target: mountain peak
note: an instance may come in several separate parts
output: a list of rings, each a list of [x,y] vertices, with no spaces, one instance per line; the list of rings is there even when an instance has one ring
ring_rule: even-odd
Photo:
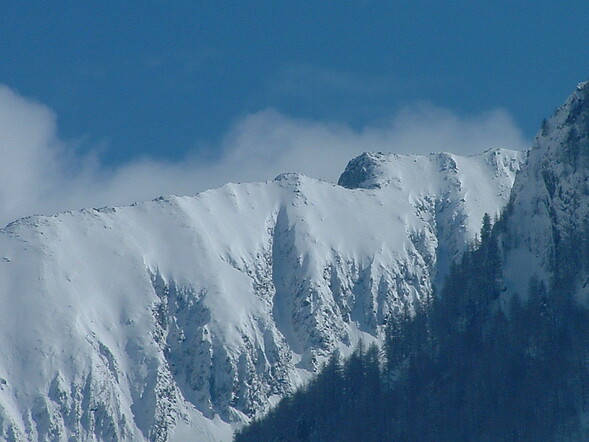
[[[296,172],[285,172],[287,173],[282,173],[275,177],[273,181],[278,181],[276,182],[285,181],[296,181],[294,182],[300,181],[303,176],[304,178],[304,175],[300,173]]]
[[[350,161],[338,181],[338,185],[351,189],[380,189],[392,185],[398,187],[405,187],[415,189],[426,187],[448,176],[459,176],[461,170],[469,169],[476,164],[476,168],[486,169],[491,173],[504,175],[510,179],[510,188],[514,173],[518,170],[523,158],[523,152],[497,148],[489,149],[482,153],[466,156],[455,155],[447,152],[433,153],[426,155],[408,155],[376,153],[365,152]],[[420,176],[415,176],[415,171],[419,171]]]
[[[305,382],[333,350],[349,355],[361,338],[365,343],[381,341],[388,318],[406,307],[412,309],[432,295],[434,285],[443,278],[452,259],[461,253],[479,229],[483,212],[495,213],[506,203],[512,177],[479,156],[470,158],[445,153],[425,156],[365,153],[350,162],[339,183],[352,188],[382,188],[378,191],[354,191],[295,173],[285,173],[266,183],[230,184],[189,197],[163,197],[153,201],[112,209],[88,210],[24,219],[0,230],[0,324],[0,420],[0,441],[17,432],[17,439],[189,440],[179,434],[190,429],[198,440],[230,441],[232,428],[267,410],[272,402]]]
[[[534,141],[529,160],[535,175],[542,169],[566,169],[569,174],[586,169],[589,165],[589,81],[579,83],[563,105],[556,110],[552,117],[543,121],[541,128]]]
[[[288,172],[277,175],[273,180],[273,181],[279,184],[283,187],[299,187],[304,180],[309,178],[303,174],[296,172]]]
[[[578,83],[576,88],[568,98],[563,105],[558,108],[550,119],[544,121],[540,132],[536,140],[535,145],[539,144],[537,139],[545,138],[554,141],[558,135],[567,130],[571,130],[573,126],[576,131],[580,130],[585,133],[589,132],[589,81]]]
[[[387,160],[387,156],[383,153],[379,152],[374,153],[370,152],[365,152],[349,161],[344,171],[341,175],[338,181],[339,185],[350,189],[359,188],[380,188],[382,184],[378,182],[377,178],[379,174],[378,170],[379,166]]]
[[[566,246],[575,249],[579,240],[576,235],[583,233],[589,220],[589,206],[586,199],[589,191],[589,81],[578,84],[573,92],[549,119],[543,121],[541,129],[535,139],[525,166],[518,175],[511,194],[512,210],[509,235],[519,240],[513,246],[514,250],[506,265],[506,285],[520,293],[527,293],[527,281],[534,276],[549,280],[555,278],[564,271],[554,266],[566,252]],[[589,298],[589,291],[584,291],[582,297]],[[526,266],[520,266],[520,262],[527,262]]]
[[[589,80],[587,81],[581,82],[577,84],[577,88],[576,86],[577,91],[587,91],[585,90],[589,89]]]

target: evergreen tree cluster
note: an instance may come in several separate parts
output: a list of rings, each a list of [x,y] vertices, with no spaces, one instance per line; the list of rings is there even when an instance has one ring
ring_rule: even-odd
[[[508,308],[502,308],[499,301],[503,285],[499,241],[504,223],[501,219],[493,226],[487,214],[479,238],[452,268],[441,295],[415,312],[406,311],[389,320],[383,352],[373,346],[365,350],[362,346],[343,362],[335,355],[314,380],[301,390],[285,398],[265,417],[255,421],[236,434],[236,441],[519,441],[559,440],[589,440],[589,311],[574,301],[574,289],[557,273],[549,288],[539,278],[532,278],[525,301],[514,295]],[[587,244],[581,243],[562,258],[564,269],[577,269],[589,261]]]
[[[264,418],[256,421],[236,435],[236,440],[277,441],[308,441],[339,440],[344,433],[348,439],[359,441],[367,438],[374,440],[378,435],[378,428],[384,417],[384,409],[373,406],[373,402],[385,399],[382,383],[383,374],[380,363],[379,350],[374,344],[367,349],[362,344],[349,358],[342,362],[338,355],[332,356],[321,372],[305,387],[286,397]]]

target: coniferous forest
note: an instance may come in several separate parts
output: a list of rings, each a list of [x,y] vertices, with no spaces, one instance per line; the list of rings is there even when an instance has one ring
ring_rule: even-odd
[[[557,244],[557,260],[549,286],[537,278],[531,278],[526,296],[512,296],[507,307],[499,302],[503,289],[501,253],[505,215],[492,227],[490,217],[485,215],[480,237],[452,268],[442,292],[413,312],[407,311],[389,320],[384,348],[360,346],[349,358],[342,360],[335,354],[315,379],[302,389],[285,398],[265,417],[255,421],[236,434],[236,441],[517,441],[588,440],[589,400],[589,311],[574,300],[573,276],[589,269],[589,238],[572,235]]]

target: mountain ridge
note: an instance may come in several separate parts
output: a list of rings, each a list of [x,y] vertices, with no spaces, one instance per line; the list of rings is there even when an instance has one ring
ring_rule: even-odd
[[[288,400],[282,401],[264,418],[258,419],[237,434],[236,440],[339,440],[343,441],[422,440],[561,440],[584,441],[589,439],[589,332],[589,82],[581,83],[552,117],[544,121],[524,164],[518,173],[507,205],[494,223],[490,215],[485,215],[479,237],[453,265],[441,293],[422,309],[394,316],[388,326],[383,352],[376,348],[359,349],[348,358],[334,357],[317,377]],[[371,187],[373,174],[366,165],[367,156],[359,161],[362,173],[358,181]],[[373,157],[378,164],[382,157]]]
[[[0,434],[5,439],[118,439],[181,440],[187,432],[196,432],[202,440],[230,440],[232,428],[261,412],[308,378],[336,348],[347,355],[359,340],[380,340],[387,317],[430,296],[442,270],[441,262],[459,253],[480,227],[479,213],[497,213],[508,198],[502,189],[510,187],[522,157],[518,152],[490,151],[482,156],[464,159],[458,156],[388,157],[397,163],[397,171],[409,179],[414,171],[427,186],[349,189],[296,174],[284,174],[267,183],[231,184],[190,197],[169,196],[127,207],[94,209],[21,219],[0,230],[1,279],[0,346],[5,357],[0,361]],[[466,168],[475,166],[479,182],[473,183]]]
[[[589,82],[578,83],[575,90],[562,106],[557,109],[552,117],[544,121],[527,156],[526,166],[515,180],[510,205],[510,230],[504,237],[507,250],[506,283],[509,287],[507,297],[517,291],[521,297],[527,292],[527,282],[532,278],[538,278],[548,286],[553,285],[555,277],[561,279],[557,262],[570,252],[565,248],[574,248],[576,244],[582,243],[589,223],[589,212],[586,200],[589,196]],[[578,282],[579,275],[569,274],[569,278]],[[519,266],[517,262],[526,262],[526,267]],[[581,255],[574,260],[582,260]],[[589,291],[582,296],[589,296]]]

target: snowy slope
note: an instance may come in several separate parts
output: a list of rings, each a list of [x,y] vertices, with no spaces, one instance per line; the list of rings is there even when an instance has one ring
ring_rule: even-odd
[[[380,189],[390,187],[391,191],[406,195],[419,217],[430,222],[431,229],[439,243],[436,250],[437,262],[435,267],[437,272],[436,285],[441,284],[451,262],[457,258],[467,242],[473,239],[480,229],[483,216],[486,212],[493,216],[498,214],[508,200],[515,177],[524,159],[524,153],[499,149],[491,149],[479,155],[465,157],[444,153],[431,154],[427,156],[365,153],[350,162],[339,180],[339,184],[349,188]]]
[[[380,339],[387,316],[430,295],[446,265],[478,231],[483,212],[497,213],[506,201],[521,159],[517,151],[493,150],[470,158],[438,153],[429,157],[365,154],[351,161],[337,186],[296,174],[285,174],[268,183],[229,185],[191,197],[168,197],[128,207],[100,209],[21,219],[0,232],[0,438],[11,440],[144,440],[230,440],[233,427],[268,408],[270,404],[305,380],[336,347],[347,354],[360,339]]]

